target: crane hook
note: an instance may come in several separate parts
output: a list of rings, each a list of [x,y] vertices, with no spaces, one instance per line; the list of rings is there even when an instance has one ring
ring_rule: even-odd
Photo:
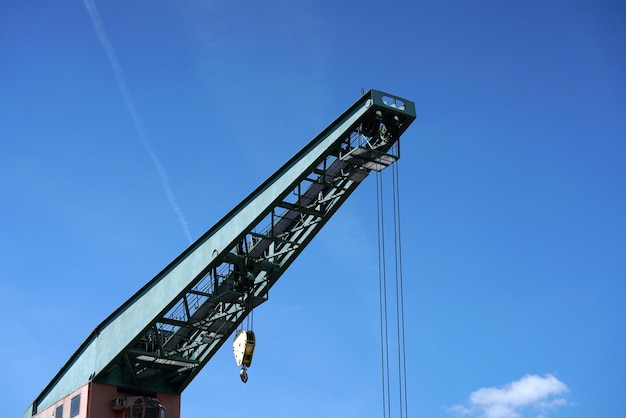
[[[245,367],[242,367],[239,374],[240,374],[240,377],[243,383],[247,383],[248,379],[248,375]]]
[[[253,331],[238,330],[233,343],[233,351],[237,365],[242,367],[240,371],[240,377],[243,383],[248,382],[247,368],[251,365],[255,344],[255,336]]]

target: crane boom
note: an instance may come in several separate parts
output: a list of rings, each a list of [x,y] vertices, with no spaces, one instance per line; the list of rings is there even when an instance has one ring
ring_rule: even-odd
[[[379,171],[392,164],[399,158],[398,139],[416,117],[413,102],[380,91],[370,90],[254,191],[100,324],[88,337],[25,412],[24,418],[28,418],[56,405],[59,400],[88,383],[115,386],[118,392],[180,394],[253,309],[267,300],[268,291],[341,205],[371,171]]]

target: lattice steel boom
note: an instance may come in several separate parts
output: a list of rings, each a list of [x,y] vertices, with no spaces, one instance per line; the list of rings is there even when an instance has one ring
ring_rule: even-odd
[[[94,410],[105,401],[87,391],[77,392],[78,388],[115,387],[116,393],[143,395],[145,399],[162,398],[167,394],[179,395],[230,336],[252,309],[265,301],[269,290],[322,227],[371,171],[379,171],[392,164],[399,158],[399,138],[416,117],[413,102],[371,89],[283,166],[99,325],[89,336],[25,412],[24,417],[28,418],[60,405],[61,400],[83,393],[89,406],[81,417],[120,417],[123,412],[108,415]],[[116,405],[107,406],[109,411],[124,411],[121,398],[115,398]],[[167,417],[178,417],[175,402],[171,401]]]

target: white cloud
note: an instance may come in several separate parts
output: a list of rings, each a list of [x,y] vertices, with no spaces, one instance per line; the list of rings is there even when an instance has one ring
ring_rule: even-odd
[[[519,380],[507,384],[499,387],[491,387],[481,388],[471,393],[468,400],[467,405],[454,405],[447,410],[459,415],[476,416],[483,418],[520,418],[524,416],[536,418],[545,418],[548,412],[556,407],[566,405],[567,401],[561,396],[568,392],[568,386],[560,381],[553,375],[549,374],[544,376],[532,375],[526,375]]]

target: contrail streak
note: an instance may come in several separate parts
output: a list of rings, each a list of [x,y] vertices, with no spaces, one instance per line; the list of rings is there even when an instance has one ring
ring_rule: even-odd
[[[123,76],[121,68],[115,54],[112,44],[108,38],[98,11],[93,0],[82,0],[90,16],[95,30],[104,49],[116,79],[119,90],[139,136],[149,156],[157,170],[169,203],[177,216],[183,230],[189,242],[193,242],[186,219],[176,200],[166,172],[161,162],[155,152],[146,134],[136,110],[130,94],[126,86]]]

